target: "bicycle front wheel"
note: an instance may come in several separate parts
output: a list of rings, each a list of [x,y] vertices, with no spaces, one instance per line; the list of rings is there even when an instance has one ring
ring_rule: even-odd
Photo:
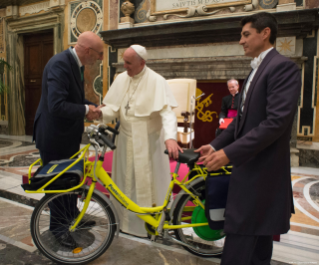
[[[188,251],[195,255],[208,258],[221,254],[223,250],[225,240],[223,230],[211,230],[208,225],[203,227],[190,227],[178,229],[175,230],[175,235],[177,239],[190,246],[191,247],[182,246]],[[173,225],[189,224],[193,223],[194,212],[196,215],[196,207],[191,196],[186,194],[181,197],[178,202],[174,211],[173,218]],[[205,181],[203,180],[188,189],[199,197],[203,202],[205,198]],[[205,235],[209,234],[209,236]]]
[[[60,264],[83,264],[91,261],[97,258],[105,252],[112,242],[117,227],[113,211],[106,201],[98,194],[94,192],[90,201],[89,205],[83,218],[83,222],[79,224],[74,232],[68,232],[69,228],[74,224],[74,220],[83,208],[86,195],[88,191],[88,186],[83,186],[85,187],[72,192],[55,194],[48,194],[43,197],[35,208],[31,218],[31,234],[34,242],[38,249],[48,258]],[[62,241],[60,236],[64,233],[69,233],[75,246],[68,246]],[[91,223],[89,227],[84,223]]]

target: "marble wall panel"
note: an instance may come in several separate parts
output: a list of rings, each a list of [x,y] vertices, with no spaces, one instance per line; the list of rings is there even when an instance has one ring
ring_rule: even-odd
[[[303,54],[303,39],[297,39],[296,42],[296,46],[295,55],[298,56],[302,56]]]
[[[319,167],[319,151],[317,150],[310,150],[300,149],[299,158],[300,166],[305,167]]]
[[[118,29],[119,17],[119,0],[109,0],[109,5],[110,9],[109,10],[109,25],[108,29],[111,30]]]
[[[101,76],[100,76],[103,72],[101,68],[101,61],[98,60],[94,65],[85,67],[84,78],[84,82],[85,98],[90,101],[97,105],[100,105],[103,94],[103,92],[101,88]]]
[[[305,8],[318,8],[319,6],[319,0],[305,0]]]
[[[5,46],[4,37],[4,23],[5,23],[3,19],[0,18],[0,53],[4,53]]]
[[[304,0],[294,0],[294,1],[296,4],[296,6],[303,6],[304,4]]]
[[[307,136],[311,137],[315,136],[314,126],[315,124],[315,110],[317,101],[316,96],[316,87],[314,75],[315,72],[314,69],[317,51],[317,30],[314,37],[308,38],[303,39],[303,56],[306,56],[308,58],[304,65],[304,69],[303,88],[301,92],[301,100],[298,111],[299,111],[298,129],[297,136]]]
[[[287,37],[277,38],[276,41],[276,47],[277,51],[283,55],[289,56],[290,55],[294,55],[296,50],[296,37],[292,36],[294,37]]]

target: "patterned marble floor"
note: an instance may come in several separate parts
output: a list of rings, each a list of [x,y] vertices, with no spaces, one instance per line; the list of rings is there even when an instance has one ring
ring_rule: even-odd
[[[291,218],[291,230],[286,234],[281,236],[280,242],[275,242],[274,248],[272,265],[283,264],[319,264],[319,168],[300,168],[292,168],[292,182],[296,214]],[[39,158],[39,153],[32,142],[32,138],[28,136],[20,136],[16,137],[3,135],[0,135],[0,197],[8,198],[7,204],[16,201],[23,203],[16,207],[30,207],[22,204],[33,205],[43,196],[39,194],[26,194],[21,187],[21,175],[28,172],[28,166],[34,161]],[[123,242],[129,240],[134,244],[146,246],[156,252],[172,250],[177,251],[174,255],[188,255],[188,253],[176,246],[168,246],[160,242],[156,243],[122,234],[120,238]],[[15,233],[11,234],[4,229],[6,225],[2,215],[0,213],[0,239],[5,243],[11,240],[16,243],[15,246],[28,246],[26,251],[36,251],[31,240],[30,234],[26,234],[20,237],[14,237]],[[189,262],[182,264],[220,264],[220,259],[213,259],[205,261],[200,259],[190,263],[188,257],[183,259]],[[174,264],[174,260],[170,256],[165,263],[159,254],[161,262],[152,264]],[[20,213],[21,217],[27,222],[30,216],[31,207],[26,213]],[[104,264],[101,259],[101,262],[93,264]],[[19,215],[21,209],[16,212]],[[1,251],[1,242],[0,243],[0,253]],[[139,263],[142,264],[149,264],[151,263]],[[15,230],[19,230],[18,226]]]

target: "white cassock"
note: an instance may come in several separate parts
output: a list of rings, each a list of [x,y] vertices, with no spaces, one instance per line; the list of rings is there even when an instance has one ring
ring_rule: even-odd
[[[176,101],[165,79],[161,76],[145,66],[141,73],[133,77],[128,76],[127,71],[118,75],[104,99],[103,102],[106,106],[102,108],[103,122],[108,123],[116,118],[120,119],[120,133],[116,141],[117,148],[113,154],[112,178],[121,190],[133,201],[142,207],[152,207],[153,203],[159,206],[163,204],[170,181],[170,177],[169,156],[164,154],[165,148],[165,142],[168,138],[176,140],[177,128],[177,122],[176,117],[171,108],[177,106]],[[120,229],[124,232],[136,235],[142,237],[146,237],[147,233],[144,227],[144,221],[140,219],[133,213],[127,210],[112,198],[112,201],[119,215],[121,223]],[[126,107],[129,100],[129,108],[126,115]]]

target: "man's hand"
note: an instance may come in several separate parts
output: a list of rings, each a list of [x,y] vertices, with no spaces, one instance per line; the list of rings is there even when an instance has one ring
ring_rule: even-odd
[[[167,149],[169,153],[169,157],[171,157],[175,159],[178,159],[179,154],[179,150],[182,154],[183,153],[183,149],[179,147],[179,146],[176,141],[177,140],[171,139],[169,139],[165,141],[166,149]]]
[[[220,169],[220,167],[227,165],[230,161],[226,155],[223,149],[220,150],[215,152],[214,152],[207,156],[206,157],[203,161],[203,164],[207,167],[208,171],[215,171],[219,169]]]
[[[86,114],[86,118],[90,121],[97,119],[99,119],[101,117],[102,113],[99,107],[97,108],[93,105],[89,105],[89,111],[87,115]]]
[[[106,105],[102,103],[102,104],[97,107],[99,109],[105,106],[106,106]]]
[[[206,157],[214,152],[214,150],[211,145],[207,144],[209,145],[204,145],[202,146],[198,149],[193,152],[198,152],[202,155],[201,156],[198,161],[199,162],[200,162],[204,161]]]
[[[222,118],[219,119],[219,124],[222,125],[220,124],[224,123],[224,119]]]

